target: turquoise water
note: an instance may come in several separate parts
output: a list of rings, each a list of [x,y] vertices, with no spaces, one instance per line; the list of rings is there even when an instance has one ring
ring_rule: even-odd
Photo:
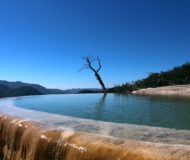
[[[153,126],[172,128],[181,129],[190,129],[190,98],[185,98],[149,96],[122,95],[116,94],[109,94],[105,95],[101,94],[69,94],[67,95],[53,95],[37,96],[19,97],[14,99],[14,105],[18,107],[51,113],[83,118],[97,120],[113,122]]]

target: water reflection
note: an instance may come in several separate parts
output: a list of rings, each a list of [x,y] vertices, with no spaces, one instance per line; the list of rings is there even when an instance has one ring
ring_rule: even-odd
[[[124,123],[128,123],[133,124],[154,126],[171,128],[184,129],[190,129],[190,100],[189,98],[165,96],[143,96],[115,94],[86,94],[84,95],[54,95],[26,97],[19,98],[14,100],[15,105],[23,108],[46,112],[88,119],[107,121],[111,122]]]
[[[95,109],[95,111],[96,119],[101,120],[102,118],[102,113],[103,111],[102,110],[105,103],[106,98],[107,94],[106,92],[105,94],[103,94],[96,106]]]

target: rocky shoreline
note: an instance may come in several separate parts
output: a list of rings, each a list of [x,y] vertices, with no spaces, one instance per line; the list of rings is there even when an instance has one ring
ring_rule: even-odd
[[[139,95],[165,95],[180,96],[190,96],[190,84],[186,85],[181,85],[167,86],[154,88],[140,89],[132,92],[132,94]]]

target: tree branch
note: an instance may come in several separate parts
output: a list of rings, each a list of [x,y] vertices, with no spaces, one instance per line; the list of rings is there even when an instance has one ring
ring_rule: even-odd
[[[99,69],[98,67],[97,71],[98,73],[101,68],[102,67],[101,64],[99,57],[97,55],[97,60],[99,65]]]
[[[84,69],[91,69],[94,73],[96,78],[102,87],[104,93],[108,92],[106,90],[106,88],[102,80],[100,75],[98,74],[100,73],[98,73],[102,66],[101,67],[101,63],[100,60],[98,56],[95,58],[88,56],[86,57],[82,57],[85,62],[85,64],[80,70],[80,71]],[[98,60],[98,66],[99,64],[98,69],[96,69],[92,66],[92,62],[96,60],[97,62]]]
[[[84,57],[85,60],[87,64],[85,65],[89,67],[87,68],[89,68],[95,72],[97,71],[92,67],[91,63],[95,60],[94,58],[87,56],[89,57]]]

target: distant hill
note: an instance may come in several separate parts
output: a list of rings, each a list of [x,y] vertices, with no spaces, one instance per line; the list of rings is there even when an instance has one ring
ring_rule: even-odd
[[[173,69],[166,71],[162,71],[159,73],[150,73],[149,76],[141,80],[138,80],[132,83],[126,83],[122,85],[118,85],[111,89],[112,92],[128,92],[139,89],[153,87],[151,88],[166,86],[179,85],[190,84],[190,63],[186,63],[182,65],[181,66],[175,67]]]
[[[28,95],[37,95],[54,94],[70,94],[87,93],[97,93],[102,91],[99,89],[94,88],[84,89],[77,88],[75,89],[69,89],[65,90],[55,89],[49,89],[37,84],[35,84],[25,83],[20,81],[12,82],[4,80],[0,80],[0,98],[3,97],[21,96]]]
[[[10,89],[5,95],[5,97],[11,97],[20,96],[35,95],[42,95],[42,93],[38,91],[38,90],[34,88],[29,86],[24,86],[26,87],[21,87],[13,89]]]
[[[0,98],[5,97],[10,97],[19,96],[34,95],[39,95],[43,94],[41,93],[36,89],[32,87],[21,87],[13,89],[10,88],[5,85],[1,84],[0,85]]]
[[[10,88],[2,84],[0,84],[0,98],[5,97],[5,95],[9,92]]]
[[[16,89],[22,87],[31,87],[36,89],[37,90],[42,94],[63,94],[66,93],[62,90],[56,89],[48,89],[42,86],[37,84],[33,84],[21,82],[20,81],[12,82],[7,81],[3,80],[0,80],[0,84],[4,85],[9,88],[12,89]]]
[[[75,88],[77,89],[71,89],[65,90],[65,93],[68,93],[66,94],[71,93],[75,94],[88,93],[100,93],[103,91],[101,89],[93,88],[77,88],[79,89]]]
[[[95,90],[87,89],[83,89],[79,91],[80,94],[91,93],[102,93],[102,90]]]

